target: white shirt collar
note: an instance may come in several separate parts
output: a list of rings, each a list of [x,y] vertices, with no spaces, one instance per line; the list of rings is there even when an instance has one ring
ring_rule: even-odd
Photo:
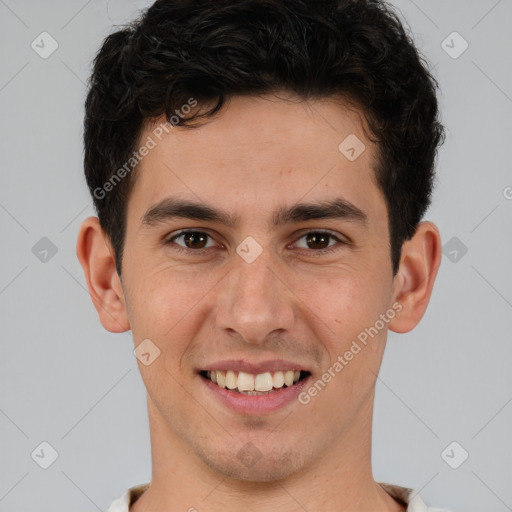
[[[407,512],[449,512],[444,510],[427,507],[423,500],[413,489],[385,483],[378,483],[384,490],[394,498],[402,502],[407,506]],[[122,496],[113,501],[107,512],[129,512],[129,508],[145,491],[149,486],[149,482],[131,487],[124,492]]]

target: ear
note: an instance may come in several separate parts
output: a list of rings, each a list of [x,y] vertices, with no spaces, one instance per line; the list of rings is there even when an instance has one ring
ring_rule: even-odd
[[[115,261],[110,243],[107,236],[101,228],[98,217],[90,217],[82,222],[79,232],[76,249],[77,256],[82,266],[91,298],[104,328],[113,333],[121,333],[130,329],[122,284],[115,268]]]
[[[389,323],[389,329],[398,333],[408,332],[416,326],[424,315],[428,305],[441,260],[441,241],[439,231],[433,222],[421,222],[412,238],[403,244],[399,269],[393,283],[393,303],[398,302],[403,307]]]

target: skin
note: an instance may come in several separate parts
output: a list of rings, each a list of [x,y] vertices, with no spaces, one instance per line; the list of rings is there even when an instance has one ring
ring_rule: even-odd
[[[141,162],[137,181],[129,199],[122,279],[116,274],[112,249],[95,216],[84,220],[80,229],[76,251],[102,325],[110,332],[132,331],[135,346],[148,337],[162,351],[148,367],[137,361],[147,391],[153,470],[151,486],[131,508],[133,512],[190,510],[191,506],[202,512],[250,510],[256,512],[313,510],[353,512],[396,512],[406,510],[374,481],[371,466],[371,431],[375,384],[385,348],[387,329],[406,333],[415,327],[426,310],[441,258],[440,236],[435,224],[422,221],[412,239],[404,243],[398,274],[393,276],[390,256],[387,209],[373,172],[378,148],[366,138],[361,114],[338,99],[290,101],[284,96],[236,97],[216,116],[194,131],[174,127]],[[220,359],[283,359],[306,364],[316,381],[361,333],[397,302],[402,309],[306,406],[296,401],[274,412],[252,417],[234,412],[206,393],[197,370]],[[176,218],[147,229],[141,225],[141,217],[150,206],[170,195],[202,202],[240,216],[235,228],[218,223]],[[268,228],[274,209],[299,202],[316,202],[341,196],[366,213],[367,223],[344,219],[311,220]],[[164,241],[184,228],[195,228],[210,235],[206,250],[196,241],[189,254],[179,253],[175,246],[187,247],[183,236],[166,245]],[[317,256],[318,246],[307,243],[306,232],[327,229],[346,244],[331,238],[325,245],[337,250]],[[264,250],[254,262],[248,265],[235,251],[245,237],[252,236]],[[365,143],[366,150],[352,163],[337,148],[350,133]],[[251,468],[242,464],[236,453],[251,441],[262,456]],[[146,125],[139,140],[144,141],[155,126]]]

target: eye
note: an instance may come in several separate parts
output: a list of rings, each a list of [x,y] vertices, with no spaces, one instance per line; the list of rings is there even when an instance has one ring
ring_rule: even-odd
[[[304,249],[309,249],[319,253],[330,252],[338,248],[334,246],[341,244],[346,245],[346,242],[329,232],[325,231],[310,231],[301,236],[295,244],[295,246]],[[299,241],[304,240],[303,243]]]
[[[217,245],[213,238],[206,232],[194,230],[183,230],[178,233],[171,236],[164,241],[164,245],[172,245],[174,250],[179,252],[198,253],[216,246]],[[347,245],[347,242],[330,232],[318,230],[305,233],[293,244],[297,248],[306,250],[310,253],[321,254],[328,253],[339,249],[338,245]]]
[[[177,245],[176,249],[179,250],[191,251],[213,247],[216,245],[210,235],[205,232],[189,230],[191,231],[183,231],[169,238],[165,243],[170,244],[174,243]],[[181,239],[183,244],[176,242]],[[208,240],[208,239],[210,239],[210,244]]]

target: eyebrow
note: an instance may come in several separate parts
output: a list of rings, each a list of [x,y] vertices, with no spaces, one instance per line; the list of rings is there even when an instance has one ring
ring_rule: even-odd
[[[176,218],[182,218],[219,223],[233,228],[240,223],[240,217],[225,210],[216,208],[205,204],[175,197],[167,197],[149,208],[142,217],[141,227],[149,228]],[[323,219],[335,219],[349,221],[357,221],[364,225],[368,225],[368,217],[365,212],[344,198],[336,198],[313,203],[300,203],[287,207],[280,207],[273,214],[268,227],[274,228],[289,223],[296,223],[310,220]]]

